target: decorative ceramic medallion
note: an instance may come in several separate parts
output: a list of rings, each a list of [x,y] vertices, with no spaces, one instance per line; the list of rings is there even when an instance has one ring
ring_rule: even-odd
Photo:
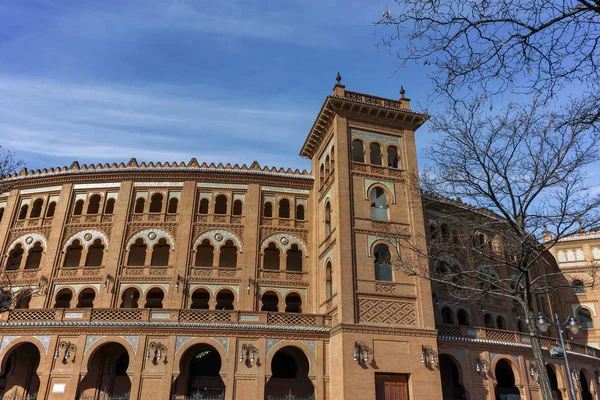
[[[148,238],[152,240],[156,239],[157,235],[155,232],[151,232],[148,234]]]
[[[32,236],[28,236],[25,241],[27,244],[31,244],[33,242],[33,238]]]
[[[84,238],[86,241],[90,241],[92,238],[93,237],[91,233],[90,234],[89,232],[85,234],[84,237]]]
[[[282,237],[280,240],[283,245],[285,245],[289,243],[289,239],[288,241],[287,237]]]
[[[215,233],[215,240],[220,242],[221,241],[223,240],[223,235],[221,233],[217,233],[216,235]]]

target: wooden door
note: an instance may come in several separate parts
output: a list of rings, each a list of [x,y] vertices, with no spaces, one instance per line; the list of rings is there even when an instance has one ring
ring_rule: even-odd
[[[404,374],[375,374],[376,388],[376,400],[409,400],[408,389],[408,375]]]

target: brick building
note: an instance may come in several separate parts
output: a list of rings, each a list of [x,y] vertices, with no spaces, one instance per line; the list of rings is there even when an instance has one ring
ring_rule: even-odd
[[[126,164],[80,165],[19,173],[7,179],[13,187],[0,197],[0,242],[3,279],[11,284],[15,308],[3,313],[0,328],[0,394],[17,398],[82,399],[124,398],[143,399],[223,398],[228,399],[420,399],[461,398],[493,398],[497,387],[514,390],[524,399],[539,399],[525,335],[520,335],[510,305],[496,304],[490,312],[496,325],[485,327],[485,313],[472,306],[447,305],[457,318],[440,320],[442,298],[434,299],[431,284],[392,269],[389,259],[406,256],[386,237],[390,227],[416,238],[426,234],[420,191],[408,188],[407,180],[417,172],[415,133],[427,116],[411,111],[408,98],[393,100],[352,92],[337,82],[333,95],[326,97],[299,155],[312,160],[313,173],[263,167],[186,163],[138,163],[134,158]],[[572,348],[572,363],[583,375],[591,393],[595,393],[600,353],[583,346]],[[558,389],[566,395],[565,369],[558,363],[554,368]]]

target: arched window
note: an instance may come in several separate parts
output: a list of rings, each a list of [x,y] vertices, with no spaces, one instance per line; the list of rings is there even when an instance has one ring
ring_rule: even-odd
[[[24,252],[23,246],[19,243],[10,251],[7,261],[6,269],[9,270],[16,270],[20,268],[20,266]]]
[[[162,211],[163,201],[163,195],[159,193],[156,193],[151,196],[149,211],[151,213],[159,213]]]
[[[140,298],[140,292],[135,288],[127,288],[123,293],[122,297],[122,301],[120,305],[120,308],[138,308],[138,302]]]
[[[145,199],[142,197],[141,197],[136,200],[136,202],[134,212],[134,213],[139,214],[144,213],[145,203]]]
[[[14,309],[29,309],[29,306],[32,295],[32,291],[28,289],[23,289],[18,292],[16,297]]]
[[[281,199],[279,203],[279,218],[290,218],[290,203],[288,199]]]
[[[370,160],[371,164],[381,166],[382,164],[382,159],[381,148],[379,144],[373,141],[370,145]]]
[[[41,216],[43,203],[43,199],[36,199],[33,204],[30,216],[30,218],[37,218]]]
[[[199,213],[200,214],[208,214],[209,210],[209,200],[205,198],[204,198],[200,200]]]
[[[335,168],[335,148],[333,145],[330,152],[331,158],[331,172],[332,170],[332,173]]]
[[[361,140],[355,139],[352,142],[352,161],[357,162],[363,163],[365,162],[364,157],[364,148],[363,143]]]
[[[388,207],[387,198],[383,189],[379,187],[376,187],[371,190],[370,196],[371,202],[371,215],[373,220],[382,221],[388,221]]]
[[[70,290],[65,288],[61,290],[56,294],[54,307],[52,308],[70,308],[70,304],[73,296],[73,294]]]
[[[153,247],[153,250],[151,260],[151,266],[168,266],[170,247],[165,238],[161,238]]]
[[[168,207],[168,211],[166,211],[170,214],[176,214],[178,209],[178,200],[176,197],[172,197],[174,198],[169,199]]]
[[[56,207],[56,202],[50,202],[46,211],[46,218],[50,218],[54,216]],[[1,216],[0,219],[1,221]]]
[[[143,308],[157,308],[159,309],[164,307],[162,303],[164,298],[164,293],[162,289],[156,288],[152,288],[147,292],[146,297],[146,302]]]
[[[333,296],[333,288],[332,271],[332,267],[331,262],[327,262],[325,273],[326,277],[326,294],[328,299],[332,298]]]
[[[192,309],[209,309],[209,305],[210,295],[208,291],[204,289],[198,289],[193,292],[191,297],[192,301],[190,307]]]
[[[195,267],[213,267],[213,256],[214,248],[211,243],[208,239],[204,239],[196,248],[196,252]]]
[[[327,202],[325,208],[325,230],[326,236],[330,235],[332,231],[331,214],[331,206],[329,202]]]
[[[592,316],[590,310],[586,308],[580,307],[577,311],[577,318],[582,327],[582,329],[592,329],[594,328]]]
[[[90,288],[86,288],[81,291],[78,296],[78,301],[77,308],[93,308],[93,302],[95,298],[96,294],[94,290]]]
[[[494,322],[493,317],[489,314],[485,314],[484,317],[484,324],[486,328],[494,328]]]
[[[101,239],[97,239],[88,247],[88,252],[85,263],[85,266],[101,266],[102,264],[105,247],[104,246]]]
[[[129,250],[128,262],[127,265],[130,266],[144,266],[145,263],[147,246],[144,241],[140,237],[131,246]]]
[[[105,208],[104,214],[109,215],[113,214],[114,213],[115,199],[113,198],[109,198],[106,203]]]
[[[302,204],[298,204],[296,207],[296,220],[304,220],[304,207]]]
[[[379,281],[393,281],[391,258],[391,254],[389,249],[387,245],[382,244],[378,244],[374,250],[374,255],[375,259],[374,263],[375,267],[375,279]]]
[[[217,302],[216,306],[216,310],[233,310],[234,308],[233,304],[235,299],[233,294],[229,289],[224,289],[219,291],[216,297]]]
[[[97,214],[99,211],[100,207],[100,203],[101,197],[97,194],[93,194],[88,201],[87,214]]]
[[[82,215],[83,212],[84,200],[80,199],[75,202],[74,210],[73,211],[73,215]]]
[[[240,216],[238,215],[242,215],[242,209],[243,205],[241,200],[237,199],[239,200],[235,200],[233,204],[233,215]]]
[[[467,312],[463,309],[459,309],[457,313],[457,321],[459,325],[469,325],[469,316]]]
[[[30,208],[26,204],[21,207],[18,219],[20,220],[24,220],[27,216],[28,208]]]
[[[297,244],[292,244],[290,248],[287,252],[286,263],[286,270],[294,272],[302,272],[302,251],[299,249]]]
[[[280,261],[279,259],[280,255],[280,251],[278,247],[272,242],[265,248],[264,252],[263,269],[278,270]]]
[[[215,204],[214,213],[217,214],[226,214],[227,212],[227,197],[224,195],[218,195],[215,200]]]
[[[25,269],[35,269],[39,268],[41,261],[43,250],[41,242],[36,242],[33,247],[29,249],[28,255],[26,260]]]
[[[576,295],[583,294],[585,294],[585,288],[584,283],[580,280],[577,279],[572,281],[571,285],[573,289],[573,293]]]
[[[445,324],[454,324],[454,315],[452,310],[448,307],[443,307],[441,311],[442,319],[442,323]]]
[[[285,297],[286,307],[285,312],[294,313],[301,313],[302,311],[302,301],[300,296],[296,293],[290,293]]]
[[[261,311],[278,312],[278,305],[279,299],[277,295],[273,292],[269,291],[263,294],[262,293],[261,300],[262,302]]]
[[[220,247],[219,268],[235,268],[237,265],[237,248],[234,244],[232,240],[227,240],[224,245]]]
[[[325,161],[325,177],[328,177],[330,174],[330,159],[329,155],[327,155]]]
[[[398,150],[396,146],[388,146],[387,150],[388,162],[388,167],[393,168],[399,168],[399,161]]]
[[[519,332],[525,332],[527,331],[525,325],[522,320],[518,320],[517,324],[517,328]]]
[[[265,202],[264,207],[263,216],[266,217],[271,218],[272,216],[272,203],[270,202]]]
[[[80,261],[83,249],[83,248],[79,240],[74,240],[71,245],[67,247],[65,258],[63,266],[68,268],[77,267],[80,265]]]
[[[325,168],[324,164],[321,164],[320,169],[320,173],[319,177],[320,181],[320,185],[321,187],[324,183],[325,179]]]
[[[506,323],[505,319],[501,316],[498,316],[496,320],[496,324],[498,329],[505,330],[507,329]]]

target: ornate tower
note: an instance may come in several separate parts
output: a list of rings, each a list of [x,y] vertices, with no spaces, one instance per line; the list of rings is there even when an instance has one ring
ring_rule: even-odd
[[[316,246],[313,263],[318,266],[317,280],[319,312],[331,314],[334,326],[329,344],[331,379],[330,384],[331,398],[375,398],[374,387],[379,399],[383,390],[395,390],[413,394],[417,387],[428,387],[427,393],[419,393],[418,399],[440,399],[441,395],[438,370],[425,367],[421,362],[422,348],[429,346],[434,353],[436,348],[433,308],[429,282],[410,277],[392,267],[394,259],[418,258],[413,254],[408,254],[389,236],[406,235],[418,242],[425,236],[420,191],[418,187],[417,159],[414,132],[426,121],[427,116],[410,110],[410,100],[404,96],[403,88],[399,101],[344,90],[339,73],[332,95],[327,97],[301,150],[301,156],[312,160],[312,169],[316,172],[313,236]]]

